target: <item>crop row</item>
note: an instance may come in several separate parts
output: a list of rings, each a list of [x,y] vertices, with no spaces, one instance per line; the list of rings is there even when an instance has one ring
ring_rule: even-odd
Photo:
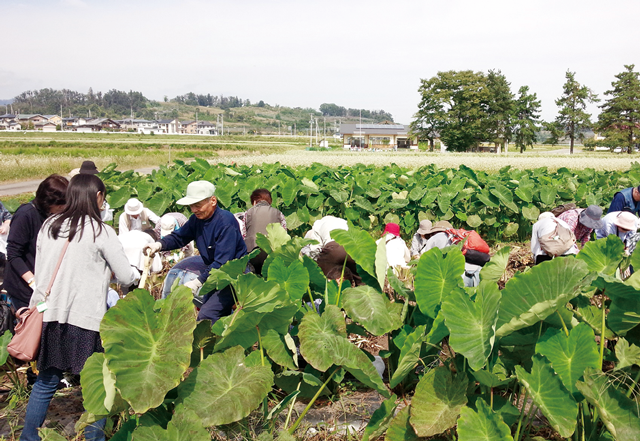
[[[433,164],[415,169],[408,169],[393,165],[381,167],[359,164],[349,167],[330,167],[316,163],[308,167],[290,167],[279,164],[243,165],[212,165],[200,158],[188,164],[178,159],[170,168],[163,166],[149,175],[140,175],[132,171],[117,172],[113,163],[100,174],[107,186],[108,202],[118,213],[130,197],[137,197],[154,212],[179,211],[187,213],[187,208],[175,205],[176,200],[182,197],[189,182],[204,179],[215,183],[217,197],[221,206],[233,212],[241,212],[250,207],[250,193],[257,188],[266,188],[272,192],[275,206],[285,214],[288,227],[296,235],[309,229],[315,220],[326,215],[341,217],[366,230],[380,230],[384,223],[395,222],[401,225],[405,238],[410,237],[422,219],[449,220],[454,225],[476,230],[491,241],[526,239],[530,234],[532,225],[542,211],[547,211],[561,204],[573,202],[582,207],[593,204],[606,208],[615,192],[640,182],[640,164],[635,163],[626,171],[571,170],[563,167],[551,173],[547,168],[520,170],[507,166],[494,173],[474,170],[463,165],[456,169],[440,169]]]

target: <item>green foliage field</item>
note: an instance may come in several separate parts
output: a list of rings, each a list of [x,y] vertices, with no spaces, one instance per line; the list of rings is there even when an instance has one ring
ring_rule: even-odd
[[[108,188],[108,202],[118,213],[130,197],[137,197],[155,212],[178,211],[188,213],[188,209],[174,204],[182,196],[189,182],[202,179],[214,182],[220,206],[233,212],[245,211],[250,205],[250,193],[257,188],[266,188],[272,192],[275,206],[285,214],[289,228],[296,234],[303,234],[320,216],[331,215],[346,218],[355,225],[368,231],[379,231],[387,221],[400,223],[405,238],[411,237],[422,219],[447,220],[458,226],[476,230],[490,241],[527,239],[539,213],[571,201],[582,207],[593,204],[606,208],[615,192],[640,181],[640,164],[634,163],[627,172],[559,169],[551,173],[545,168],[522,170],[505,167],[493,174],[461,166],[456,169],[440,169],[434,165],[411,169],[391,165],[383,167],[358,164],[353,166],[330,167],[316,163],[308,167],[288,167],[277,163],[250,166],[238,165],[212,165],[197,157],[189,165],[177,159],[175,166],[161,168],[148,175],[116,171],[114,163],[100,174]]]

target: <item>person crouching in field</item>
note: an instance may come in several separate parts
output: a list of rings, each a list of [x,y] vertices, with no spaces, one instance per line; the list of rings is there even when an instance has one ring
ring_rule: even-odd
[[[193,214],[182,227],[163,238],[158,242],[145,246],[144,251],[152,255],[160,251],[166,251],[182,248],[190,242],[195,241],[196,246],[206,266],[206,270],[201,272],[199,277],[184,284],[196,294],[208,277],[211,269],[218,269],[229,261],[241,258],[247,254],[246,246],[237,222],[233,214],[219,207],[215,192],[215,186],[207,181],[194,181],[187,186],[186,196],[177,201],[177,205],[188,205]],[[228,286],[222,290],[206,293],[204,297],[204,303],[198,314],[198,320],[210,320],[213,324],[220,318],[231,314],[234,301],[232,289]]]
[[[256,240],[257,232],[267,236],[266,226],[272,223],[279,223],[286,231],[287,227],[285,216],[278,210],[272,207],[272,198],[271,194],[267,189],[261,188],[253,191],[250,197],[252,207],[247,210],[244,215],[244,224],[246,231],[245,243],[248,252],[252,251],[257,247]],[[267,253],[262,250],[259,254],[250,261],[254,268],[257,274],[261,274],[262,267],[267,257]]]
[[[397,268],[409,268],[407,264],[410,260],[410,252],[404,241],[400,236],[400,226],[395,223],[387,223],[381,237],[381,238],[376,241],[377,244],[384,240],[386,247],[387,266],[393,268],[397,275]]]
[[[119,234],[123,234],[133,230],[143,231],[147,229],[152,229],[159,222],[160,217],[147,208],[136,198],[130,198],[125,205],[124,211],[120,216],[118,226],[119,230]],[[152,221],[154,225],[151,224]]]

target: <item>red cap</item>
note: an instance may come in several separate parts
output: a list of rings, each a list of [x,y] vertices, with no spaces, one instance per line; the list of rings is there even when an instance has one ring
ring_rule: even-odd
[[[398,224],[394,223],[387,223],[385,227],[383,234],[390,233],[396,236],[400,236],[400,227]]]

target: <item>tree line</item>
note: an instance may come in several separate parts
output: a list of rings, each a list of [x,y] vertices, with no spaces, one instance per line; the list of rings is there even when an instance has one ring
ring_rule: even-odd
[[[388,121],[393,122],[393,118],[391,114],[383,110],[372,110],[347,108],[331,103],[324,103],[320,105],[319,109],[323,116],[342,117],[346,117],[357,118],[361,116],[368,119],[372,119],[376,122],[381,122]]]
[[[141,92],[133,91],[126,92],[113,89],[105,93],[100,92],[94,93],[91,87],[86,94],[68,89],[56,90],[48,88],[37,90],[30,90],[23,92],[15,97],[12,104],[15,113],[45,114],[80,115],[90,115],[94,117],[116,117],[134,113],[139,115],[146,110],[150,101]]]
[[[440,72],[432,78],[422,79],[419,90],[421,100],[411,125],[412,132],[421,139],[428,141],[432,150],[436,139],[440,139],[450,151],[465,151],[484,142],[495,143],[497,151],[505,148],[512,141],[522,152],[536,141],[536,134],[543,129],[551,133],[548,142],[555,143],[566,136],[570,142],[570,152],[573,153],[575,140],[582,140],[586,130],[595,130],[603,136],[602,145],[622,145],[632,152],[640,126],[640,82],[638,73],[634,71],[634,65],[625,65],[625,71],[617,75],[611,90],[604,92],[608,97],[600,107],[602,111],[597,120],[593,122],[586,108],[589,103],[599,102],[597,95],[590,89],[576,80],[574,72],[567,71],[562,94],[555,102],[558,107],[558,113],[554,121],[546,122],[540,120],[540,103],[535,92],[531,93],[528,86],[521,86],[517,93],[512,92],[510,84],[500,70],[490,70],[487,74],[468,70]]]

